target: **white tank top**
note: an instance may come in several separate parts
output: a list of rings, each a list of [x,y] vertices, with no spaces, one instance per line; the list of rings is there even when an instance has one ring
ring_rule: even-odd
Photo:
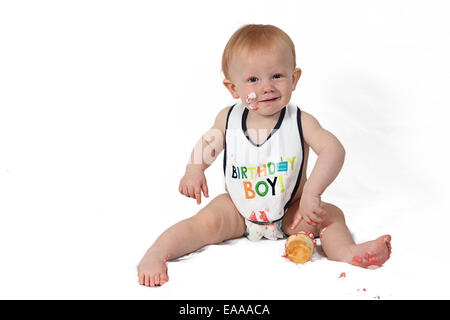
[[[225,134],[224,169],[226,186],[231,198],[242,216],[248,220],[260,224],[268,224],[282,219],[299,186],[303,166],[304,154],[303,136],[301,124],[300,109],[292,104],[285,106],[280,113],[279,119],[271,133],[263,143],[257,145],[250,139],[247,131],[246,120],[249,111],[241,102],[231,107],[228,113]]]

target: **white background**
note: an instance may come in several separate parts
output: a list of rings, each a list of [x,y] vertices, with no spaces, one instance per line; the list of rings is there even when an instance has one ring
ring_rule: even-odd
[[[450,207],[445,199],[449,193],[450,40],[449,3],[445,1],[226,1],[0,1],[0,299],[375,299],[449,299],[448,231]],[[296,44],[298,66],[304,71],[292,100],[337,136],[346,148],[346,162],[338,178],[326,191],[322,200],[334,203],[345,212],[349,227],[358,243],[389,232],[392,236],[393,253],[390,260],[378,270],[365,270],[325,259],[318,248],[313,261],[300,267],[282,258],[284,241],[262,241],[254,243],[242,238],[206,248],[168,265],[170,281],[159,289],[138,286],[136,267],[144,252],[167,227],[192,215],[223,190],[222,155],[207,171],[210,196],[199,205],[178,193],[178,184],[195,141],[211,126],[218,110],[235,102],[222,85],[221,54],[233,31],[247,23],[275,24],[287,32]],[[312,169],[315,156],[311,156],[308,172]],[[347,278],[337,278],[344,271]]]

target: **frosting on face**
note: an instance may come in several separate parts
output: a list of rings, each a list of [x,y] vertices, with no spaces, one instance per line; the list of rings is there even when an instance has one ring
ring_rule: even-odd
[[[258,109],[254,104],[256,101],[257,96],[256,96],[255,92],[251,92],[247,95],[246,102],[247,106],[251,109],[254,110],[258,110]]]

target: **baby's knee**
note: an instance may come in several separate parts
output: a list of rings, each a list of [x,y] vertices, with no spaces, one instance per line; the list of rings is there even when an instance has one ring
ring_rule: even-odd
[[[206,231],[210,232],[211,234],[215,234],[219,233],[222,227],[223,223],[222,219],[220,215],[210,214],[211,215],[206,215],[203,220],[203,224],[202,225]]]
[[[221,216],[207,210],[203,210],[193,217],[194,222],[197,228],[201,229],[201,234],[205,235],[208,239],[207,243],[217,243],[223,241],[220,238],[221,230],[223,227],[224,222]]]
[[[337,221],[346,223],[345,222],[345,217],[343,211],[338,207],[332,204],[326,203],[324,203],[324,210],[327,211],[327,216],[328,214],[327,220],[329,220],[329,222],[333,222]]]
[[[230,196],[226,193],[218,196],[214,199],[194,217],[194,219],[201,229],[208,237],[207,242],[219,243],[227,239],[239,237],[245,232],[245,226],[244,219],[239,213],[231,200]]]

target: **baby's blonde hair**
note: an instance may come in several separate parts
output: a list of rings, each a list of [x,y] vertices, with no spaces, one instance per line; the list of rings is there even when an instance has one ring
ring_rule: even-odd
[[[231,36],[224,50],[222,58],[222,71],[226,79],[230,79],[229,68],[232,57],[238,52],[243,49],[252,50],[256,49],[267,48],[271,46],[275,40],[282,40],[288,45],[291,51],[293,59],[293,66],[296,67],[296,60],[295,47],[293,42],[289,36],[284,31],[277,27],[272,25],[253,24],[249,24],[241,27]]]

